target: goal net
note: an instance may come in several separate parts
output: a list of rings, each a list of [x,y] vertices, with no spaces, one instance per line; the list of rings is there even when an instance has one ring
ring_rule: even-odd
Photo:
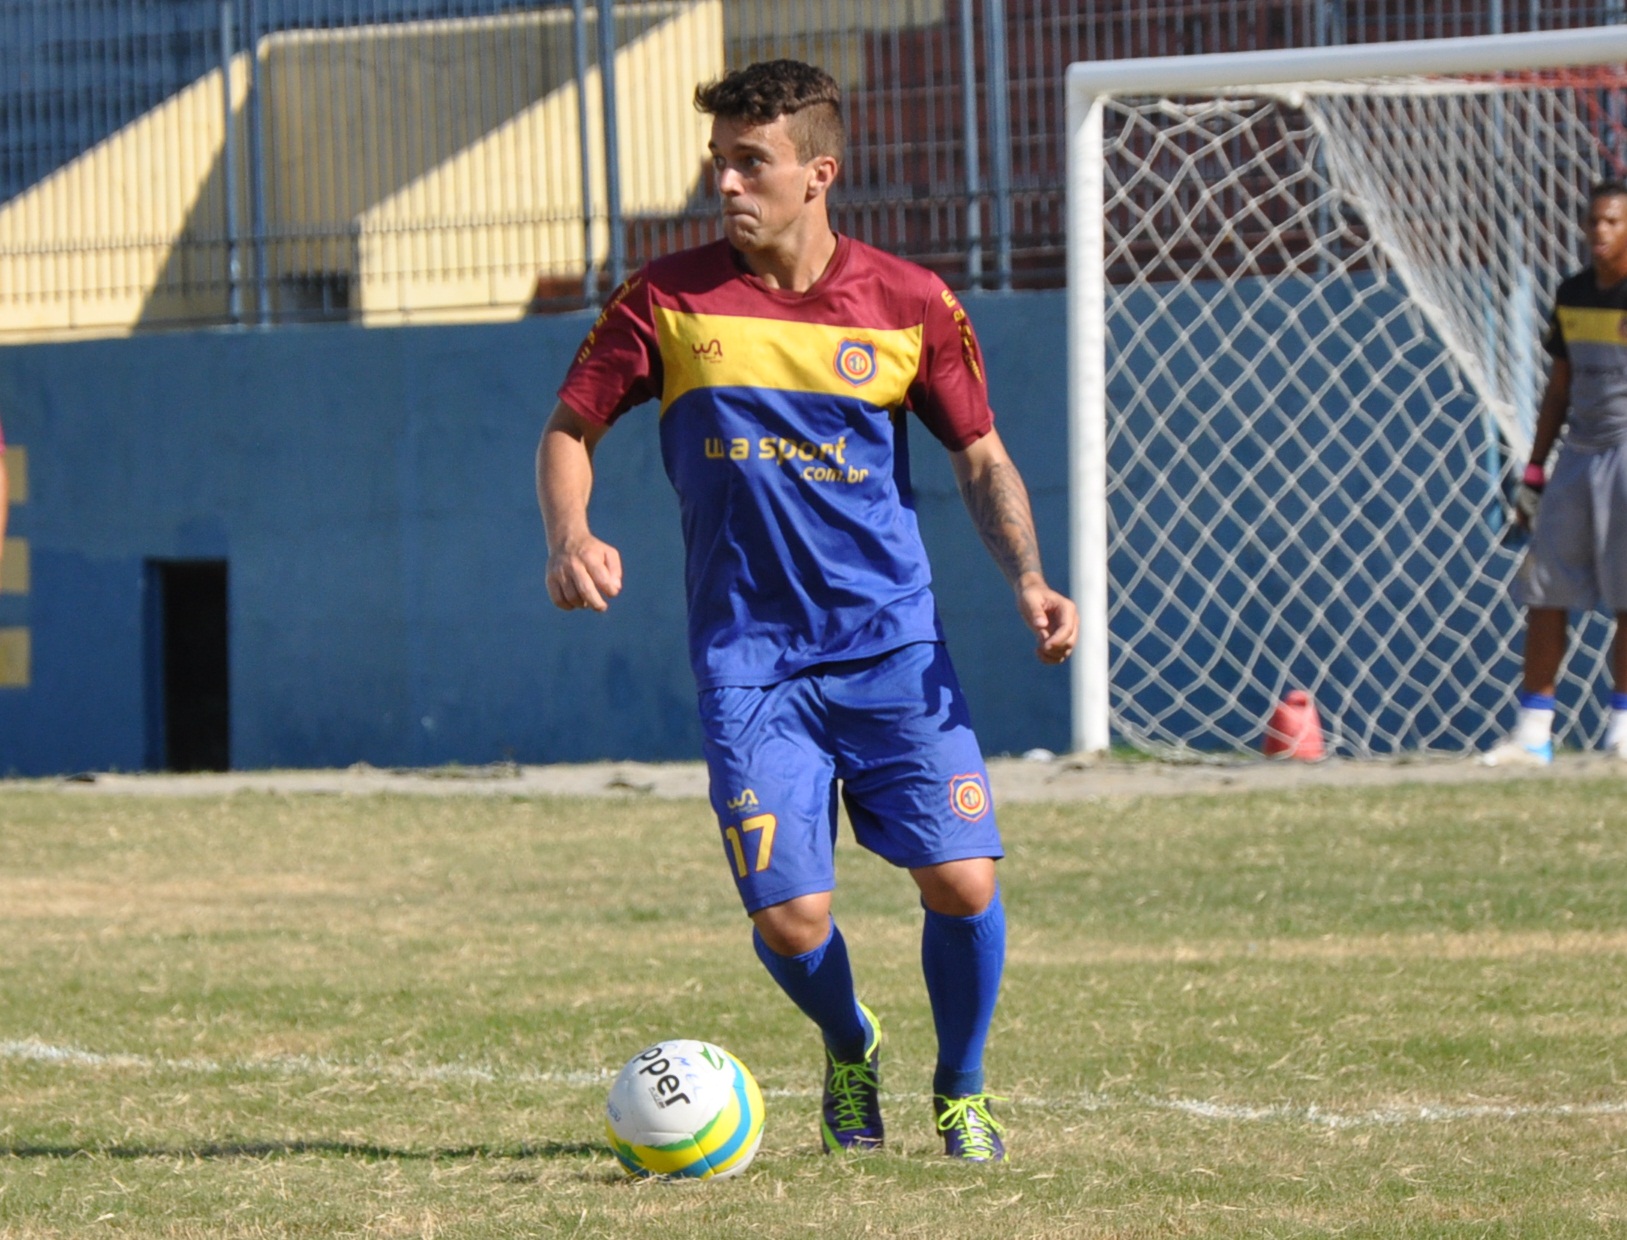
[[[1548,363],[1539,341],[1556,283],[1585,261],[1581,224],[1590,185],[1621,174],[1627,28],[1084,65],[1069,69],[1069,306],[1074,586],[1085,622],[1074,686],[1076,749],[1102,750],[1111,736],[1167,755],[1257,752],[1272,705],[1297,688],[1316,702],[1329,751],[1347,756],[1484,749],[1511,723],[1524,619],[1509,593],[1524,548],[1510,527],[1508,496],[1525,461]],[[1607,716],[1607,617],[1577,617],[1560,694],[1560,741],[1597,745]]]

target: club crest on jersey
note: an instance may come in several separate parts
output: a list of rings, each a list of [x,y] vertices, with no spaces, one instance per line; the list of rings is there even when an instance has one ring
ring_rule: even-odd
[[[835,359],[835,370],[842,379],[854,386],[862,386],[875,378],[878,368],[875,344],[868,342],[844,339],[839,343]]]
[[[692,352],[697,359],[713,363],[720,363],[723,359],[723,349],[721,343],[718,339],[714,338],[704,343],[691,343]]]
[[[990,805],[982,774],[976,773],[956,775],[949,780],[950,801],[953,811],[959,816],[969,821],[980,820],[987,812]]]

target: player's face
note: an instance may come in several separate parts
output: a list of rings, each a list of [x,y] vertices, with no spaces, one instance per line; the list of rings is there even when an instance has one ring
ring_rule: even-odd
[[[1627,272],[1627,197],[1611,195],[1595,200],[1590,206],[1587,223],[1587,233],[1593,264],[1596,270],[1617,273]]]
[[[768,250],[793,251],[799,246],[815,202],[822,206],[822,193],[834,175],[835,160],[821,155],[801,164],[784,115],[762,125],[715,116],[709,145],[722,203],[724,229],[729,242],[747,255]]]

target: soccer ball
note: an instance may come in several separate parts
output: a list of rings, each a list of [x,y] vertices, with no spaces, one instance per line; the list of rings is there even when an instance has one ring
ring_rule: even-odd
[[[612,1085],[606,1104],[607,1132],[616,1157],[627,1171],[638,1176],[706,1179],[733,1176],[744,1170],[754,1158],[763,1133],[764,1105],[759,1087],[748,1069],[730,1053],[708,1042],[674,1038],[648,1047],[627,1062]]]

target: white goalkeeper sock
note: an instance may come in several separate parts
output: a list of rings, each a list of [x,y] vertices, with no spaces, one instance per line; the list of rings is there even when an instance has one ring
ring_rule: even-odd
[[[1604,749],[1616,749],[1621,745],[1627,745],[1627,693],[1611,693],[1611,721],[1604,731]]]
[[[1627,709],[1616,708],[1611,711],[1610,719],[1605,736],[1604,745],[1605,749],[1614,749],[1627,746]]]

